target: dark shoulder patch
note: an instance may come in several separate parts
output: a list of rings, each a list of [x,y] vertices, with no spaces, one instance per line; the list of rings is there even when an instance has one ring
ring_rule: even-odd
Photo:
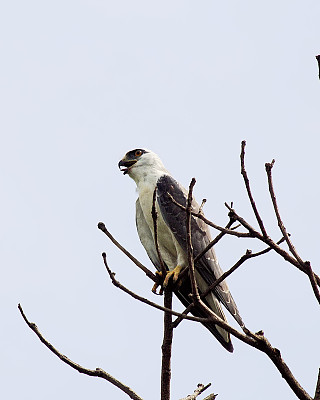
[[[171,204],[173,202],[172,201],[168,195],[168,193],[180,204],[184,206],[186,206],[186,198],[184,194],[179,185],[175,179],[168,175],[163,175],[158,179],[157,186],[157,191],[158,197],[163,197],[167,200],[170,200]]]
[[[171,230],[181,247],[186,251],[187,247],[187,243],[186,212],[172,201],[172,198],[178,203],[184,207],[186,207],[187,201],[187,197],[177,182],[170,175],[162,175],[157,182],[157,200],[162,216],[164,220]],[[191,218],[192,240],[194,255],[195,256],[201,252],[207,244],[205,240],[206,233],[199,225],[196,218],[192,217]]]
[[[157,201],[163,218],[166,223],[169,227],[182,248],[186,250],[186,214],[184,210],[183,210],[172,201],[171,197],[177,202],[183,206],[186,206],[186,198],[178,183],[169,175],[164,175],[159,178],[157,185]]]

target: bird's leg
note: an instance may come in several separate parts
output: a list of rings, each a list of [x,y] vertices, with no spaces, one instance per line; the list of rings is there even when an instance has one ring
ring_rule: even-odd
[[[164,280],[163,285],[165,287],[167,287],[170,279],[172,278],[173,283],[177,282],[180,273],[183,267],[179,265],[178,265],[171,271],[167,272],[166,276]]]

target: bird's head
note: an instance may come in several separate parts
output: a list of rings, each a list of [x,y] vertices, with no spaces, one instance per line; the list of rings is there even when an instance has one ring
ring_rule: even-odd
[[[158,155],[149,150],[139,148],[139,149],[132,150],[126,153],[124,157],[119,161],[118,165],[121,170],[123,174],[127,174],[133,179],[137,182],[143,177],[145,177],[151,174],[156,174],[158,175],[167,172],[163,164]]]

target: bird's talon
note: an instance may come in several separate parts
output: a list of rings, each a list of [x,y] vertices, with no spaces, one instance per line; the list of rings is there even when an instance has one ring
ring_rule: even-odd
[[[182,267],[178,265],[171,271],[167,272],[165,279],[162,286],[167,287],[172,276],[172,278],[173,283],[176,283],[179,277],[180,272],[182,268]]]
[[[152,292],[157,295],[162,295],[163,293],[163,276],[162,272],[157,271],[155,272],[156,276],[156,281],[153,286],[152,288]],[[160,289],[158,294],[157,292],[157,289],[160,285]]]

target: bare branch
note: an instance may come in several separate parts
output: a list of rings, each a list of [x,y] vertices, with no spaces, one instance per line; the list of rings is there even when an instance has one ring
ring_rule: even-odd
[[[204,250],[197,255],[194,259],[194,263],[196,263],[202,256],[222,239],[226,234],[226,232],[220,232],[205,248]],[[232,225],[235,222],[231,217],[228,223],[225,228],[226,229],[230,229]]]
[[[171,359],[172,343],[173,335],[172,316],[172,312],[164,312],[164,333],[162,347],[162,357],[161,380],[161,400],[170,400],[170,393],[171,371]],[[170,288],[166,287],[164,291],[164,307],[171,310],[172,308],[172,291]]]
[[[282,360],[280,352],[278,349],[272,347],[268,340],[264,336],[261,332],[255,334],[246,328],[244,328],[245,335],[235,329],[215,314],[200,299],[197,303],[197,306],[200,306],[205,312],[208,318],[203,318],[193,317],[176,312],[165,307],[162,307],[147,300],[142,298],[121,285],[115,280],[114,275],[106,264],[105,254],[103,254],[105,263],[112,281],[115,285],[129,294],[133,297],[156,308],[167,312],[182,318],[185,319],[201,322],[206,322],[211,321],[218,325],[243,342],[265,353],[274,364],[293,391],[300,400],[313,400],[301,386],[294,377],[286,363]]]
[[[217,394],[213,394],[213,393],[209,395],[204,398],[203,400],[215,400],[217,396]]]
[[[108,272],[110,278],[113,284],[118,288],[128,294],[135,299],[143,303],[148,305],[161,311],[168,312],[182,319],[186,319],[197,322],[207,322],[210,320],[206,318],[204,318],[185,315],[182,313],[177,312],[171,309],[164,307],[145,298],[137,294],[129,289],[123,285],[117,280],[115,278],[115,273],[111,271],[111,270],[108,265],[106,258],[106,253],[102,253],[104,264]]]
[[[303,389],[299,383],[295,378],[286,363],[282,359],[280,351],[276,348],[272,347],[270,343],[264,336],[263,332],[261,331],[255,334],[246,328],[243,329],[247,333],[246,339],[252,338],[254,340],[252,342],[243,340],[242,335],[236,330],[237,334],[232,333],[228,324],[223,324],[219,321],[217,324],[236,336],[236,337],[266,354],[273,363],[278,370],[286,381],[292,390],[300,400],[312,400],[309,394]],[[207,312],[207,315],[211,315],[214,319],[215,315],[212,310],[205,305],[201,299],[198,304]]]
[[[265,166],[267,174],[268,180],[269,190],[274,209],[280,230],[286,241],[290,251],[298,262],[302,265],[304,264],[303,260],[301,259],[291,241],[284,225],[281,218],[278,207],[275,194],[274,191],[272,177],[272,169],[275,162],[273,159],[271,163],[266,163]]]
[[[320,55],[315,56],[316,60],[317,59],[319,71],[319,80],[320,78]]]
[[[201,293],[201,298],[205,298],[207,294],[211,291],[219,284],[230,275],[243,264],[246,260],[265,254],[273,249],[270,247],[255,253],[252,253],[252,251],[248,249],[244,255],[228,270],[222,274],[219,278],[215,280],[213,284],[209,286],[207,290],[202,294]],[[284,237],[277,242],[277,244],[281,244],[284,240]]]
[[[104,223],[100,222],[98,224],[98,228],[104,233],[105,233],[107,237],[111,240],[113,244],[117,247],[135,264],[151,279],[155,282],[157,282],[157,279],[155,275],[138,260],[127,250],[117,241],[116,240],[107,229]]]
[[[254,342],[251,337],[244,335],[231,326],[226,322],[220,318],[215,314],[211,312],[207,318],[191,316],[181,313],[175,311],[166,307],[164,307],[152,302],[149,300],[138,295],[127,288],[115,279],[115,273],[112,272],[108,266],[105,253],[102,253],[104,264],[108,272],[110,278],[113,284],[117,287],[137,300],[142,302],[159,310],[167,312],[180,318],[202,323],[211,321],[220,326],[229,332],[240,340],[250,345],[254,346]]]
[[[313,272],[311,267],[310,262],[304,262],[299,255],[294,246],[288,234],[281,218],[274,190],[272,176],[272,170],[275,160],[270,163],[266,163],[265,166],[267,174],[269,190],[273,206],[279,227],[288,246],[290,251],[298,264],[295,263],[296,266],[308,275],[315,295],[320,305],[320,294],[317,285],[320,285],[320,280],[318,276]]]
[[[160,253],[158,242],[157,222],[157,217],[156,204],[155,206],[156,200],[156,192],[157,188],[155,188],[153,194],[152,213],[153,222],[154,228],[154,237],[155,245],[157,253],[161,268],[161,270],[163,278],[165,278],[166,274],[167,271],[163,261],[162,257]]]
[[[237,221],[250,232],[251,237],[255,237],[269,246],[286,260],[306,274],[308,274],[305,264],[301,264],[296,258],[290,255],[287,251],[283,249],[277,244],[269,237],[266,238],[261,234],[249,225],[245,219],[241,217],[225,202],[226,207],[228,208],[230,212]],[[314,274],[314,278],[318,286],[320,286],[320,279],[317,274],[313,273]]]
[[[311,265],[309,261],[306,261],[304,264],[306,268],[309,279],[315,296],[319,303],[320,305],[320,295],[319,288],[318,288],[314,272],[313,271]]]
[[[208,385],[204,385],[200,383],[197,385],[197,389],[195,389],[193,394],[191,395],[189,395],[185,398],[179,400],[194,400],[207,389],[211,386],[211,383],[207,384]],[[210,394],[210,395],[206,397],[206,399],[210,398],[211,400],[215,399],[217,395],[213,394]],[[210,396],[212,397],[209,397]]]
[[[320,400],[320,370],[319,368],[318,375],[318,379],[317,381],[315,393],[314,400]]]
[[[207,200],[207,199],[204,198],[204,200],[203,198],[201,204],[199,208],[199,213],[202,213],[203,212],[203,208]]]
[[[268,236],[261,218],[258,211],[254,200],[252,194],[249,181],[245,167],[245,151],[246,141],[242,141],[241,146],[241,153],[240,157],[241,161],[241,173],[243,177],[249,199],[256,218],[263,236],[266,237]]]
[[[214,228],[215,229],[225,233],[233,236],[240,237],[252,238],[253,236],[249,233],[238,232],[231,229],[227,229],[220,226],[207,219],[203,214],[192,211],[191,210],[191,215],[198,218],[202,220],[208,225]],[[186,211],[186,207],[182,205],[173,198],[170,193],[167,193],[172,202],[180,208],[185,211]]]
[[[194,304],[192,303],[190,304],[189,304],[187,308],[181,313],[183,315],[181,316],[179,316],[175,321],[174,320],[172,324],[173,328],[176,328],[179,324],[184,318],[182,316],[187,315],[191,310],[194,306]]]
[[[195,178],[192,178],[191,182],[189,186],[189,190],[186,209],[186,213],[187,243],[187,251],[188,265],[190,276],[191,285],[192,291],[193,301],[200,299],[198,288],[195,276],[195,271],[193,255],[193,250],[191,232],[191,214],[192,194],[193,188],[196,182]]]
[[[136,400],[144,400],[139,396],[130,388],[100,368],[93,370],[85,368],[78,364],[74,362],[57,350],[51,343],[47,341],[41,333],[36,325],[28,320],[20,304],[18,304],[19,310],[24,320],[31,330],[33,330],[40,340],[47,348],[64,362],[79,372],[87,375],[92,376],[98,377],[106,380],[115,386],[128,395],[131,399]]]

